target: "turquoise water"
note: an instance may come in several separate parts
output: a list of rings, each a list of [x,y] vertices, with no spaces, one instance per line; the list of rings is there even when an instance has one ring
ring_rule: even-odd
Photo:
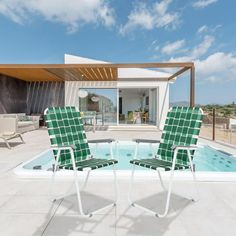
[[[208,146],[201,146],[196,150],[193,162],[194,162],[197,171],[223,172],[236,172],[236,158],[230,155],[219,150],[214,149]],[[118,142],[117,144],[113,144],[113,149],[114,157],[120,162],[116,165],[118,170],[130,170],[131,168],[129,161],[133,158],[135,150],[135,143],[130,141],[128,142]],[[51,150],[42,154],[37,158],[28,163],[23,166],[26,169],[30,169],[51,170],[54,159]],[[99,144],[97,150],[95,144],[90,144],[91,151],[94,156],[98,158],[110,158],[110,148],[109,144]],[[139,149],[138,156],[141,158],[151,158],[156,151],[158,147],[157,145],[150,146],[149,144],[140,144]],[[145,168],[139,167],[137,169],[143,169]],[[109,167],[102,169],[111,169]]]

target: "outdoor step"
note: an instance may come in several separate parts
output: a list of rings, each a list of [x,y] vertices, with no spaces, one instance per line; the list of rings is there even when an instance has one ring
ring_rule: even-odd
[[[125,126],[119,125],[121,126],[109,126],[108,129],[110,131],[147,131],[151,132],[149,131],[153,131],[155,132],[160,130],[156,127],[158,126],[150,125],[123,125]]]

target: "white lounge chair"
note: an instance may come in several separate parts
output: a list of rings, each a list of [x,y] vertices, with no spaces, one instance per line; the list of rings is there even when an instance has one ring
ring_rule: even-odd
[[[20,138],[23,144],[24,143],[25,143],[21,135],[21,134],[16,132],[17,130],[17,119],[15,118],[0,118],[0,139],[2,139],[6,144],[9,149],[11,149],[11,147],[8,141],[15,138]]]

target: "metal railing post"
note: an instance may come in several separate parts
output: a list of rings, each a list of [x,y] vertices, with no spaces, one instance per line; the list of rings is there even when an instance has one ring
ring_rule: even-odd
[[[213,125],[212,130],[213,128],[212,133],[212,140],[215,141],[215,127],[216,119],[215,115],[216,117],[215,108],[213,108]]]

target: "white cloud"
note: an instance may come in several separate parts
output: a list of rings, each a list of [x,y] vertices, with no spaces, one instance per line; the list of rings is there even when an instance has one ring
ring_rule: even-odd
[[[168,61],[175,62],[185,62],[192,61],[195,63],[196,71],[196,75],[197,81],[224,82],[236,79],[236,56],[230,53],[216,52],[207,56],[206,55],[209,51],[213,44],[215,40],[213,36],[206,35],[201,43],[193,48],[193,49],[187,52],[189,54],[178,57],[173,57]]]
[[[170,61],[173,62],[184,62],[193,61],[195,64],[196,72],[196,76],[197,82],[210,82],[214,83],[225,82],[233,80],[236,80],[236,58],[233,54],[221,52],[217,52],[210,55],[203,59],[194,59],[188,56],[182,57],[171,58]]]
[[[170,28],[175,29],[180,22],[180,14],[176,12],[169,12],[168,10],[169,6],[172,1],[173,0],[163,0],[160,2],[155,2],[152,6],[148,7],[144,2],[136,4],[136,5],[133,10],[129,14],[127,23],[120,27],[120,33],[124,35],[130,31],[131,31],[136,28],[140,28],[148,30],[150,30],[154,28],[166,28],[164,29]]]
[[[181,50],[183,51],[187,51],[188,55],[177,57],[173,57],[169,60],[172,61],[179,61],[177,62],[186,61],[191,61],[196,60],[200,58],[206,54],[213,44],[215,39],[213,36],[207,35],[206,35],[201,43],[196,46],[191,50]]]
[[[201,34],[208,31],[208,27],[205,25],[204,25],[200,27],[199,28],[197,31],[198,34]]]
[[[217,2],[219,0],[197,0],[197,1],[193,3],[193,7],[196,8],[204,8],[212,4]]]
[[[180,40],[173,42],[165,45],[162,49],[162,51],[161,49],[162,53],[169,54],[167,55],[173,54],[177,52],[182,49],[183,49],[183,48],[185,44],[185,40]]]
[[[191,53],[191,57],[194,59],[198,58],[202,56],[206,53],[207,53],[207,52],[214,42],[214,40],[215,40],[213,36],[206,35],[204,38],[204,40],[197,46],[193,49]]]
[[[236,79],[236,58],[233,54],[229,54],[222,52],[216,52],[205,59],[203,60],[196,60],[195,62],[197,77],[197,79],[201,80],[205,80],[213,82],[225,82]]]
[[[20,24],[24,24],[28,19],[29,21],[33,13],[43,17],[48,21],[57,22],[65,24],[70,32],[76,31],[81,25],[89,23],[101,24],[107,27],[112,26],[115,22],[113,9],[103,0],[51,0],[1,0],[0,5],[0,13],[8,17],[13,21]]]

